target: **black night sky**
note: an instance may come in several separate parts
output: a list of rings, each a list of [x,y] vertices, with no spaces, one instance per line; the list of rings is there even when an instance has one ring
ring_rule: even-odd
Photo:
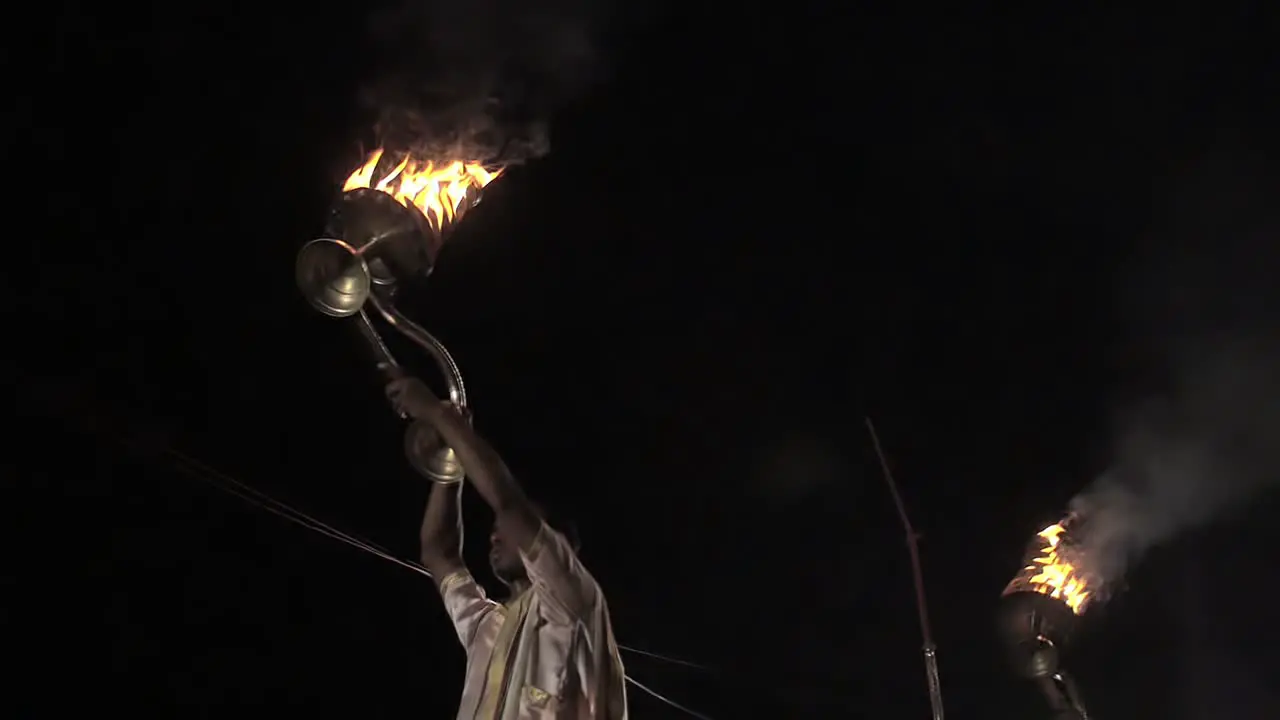
[[[1170,6],[1160,13],[1039,6],[1006,14],[867,10],[806,1],[765,9],[648,6],[617,21],[597,41],[598,78],[556,111],[550,155],[510,170],[459,227],[430,281],[402,307],[449,346],[464,372],[477,421],[531,492],[571,511],[583,533],[583,557],[609,596],[619,643],[710,666],[707,672],[624,653],[635,679],[714,719],[929,717],[909,563],[901,528],[861,423],[874,417],[919,531],[947,711],[952,718],[1047,718],[1038,697],[1009,673],[992,627],[995,604],[1028,539],[1109,463],[1116,408],[1160,387],[1170,348],[1203,324],[1245,322],[1275,334],[1277,240],[1276,70],[1267,10],[1221,3],[1211,13]],[[182,470],[170,448],[409,560],[428,486],[401,457],[402,423],[388,409],[377,377],[350,333],[308,307],[293,285],[293,255],[315,235],[367,129],[353,99],[376,72],[362,8],[350,3],[284,9],[174,4],[131,10],[62,7],[40,72],[15,105],[46,202],[31,206],[45,229],[20,241],[40,288],[20,299],[26,338],[56,337],[42,349],[17,350],[19,412],[33,439],[13,464],[20,483],[58,495],[33,541],[63,558],[40,566],[23,713],[36,718],[63,704],[168,717],[239,717],[259,709],[324,717],[453,718],[465,660],[428,579],[260,510]],[[1280,717],[1267,572],[1276,562],[1275,494],[1259,493],[1246,508],[1159,545],[1129,574],[1127,590],[1086,617],[1068,662],[1098,719]],[[483,578],[488,511],[470,494],[467,553]],[[686,717],[632,687],[632,718]],[[396,347],[435,383],[435,368],[405,345]]]

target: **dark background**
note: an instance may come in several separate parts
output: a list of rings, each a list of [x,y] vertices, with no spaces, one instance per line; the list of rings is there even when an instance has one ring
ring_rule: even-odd
[[[583,531],[585,559],[609,595],[619,642],[711,665],[709,674],[626,654],[627,670],[643,683],[713,717],[928,717],[920,641],[901,530],[861,423],[875,417],[920,531],[947,708],[953,718],[1043,717],[1035,698],[1006,672],[991,628],[995,602],[1026,540],[1107,464],[1112,409],[1152,384],[1176,325],[1132,310],[1170,254],[1272,268],[1275,221],[1274,87],[1267,11],[1218,4],[1213,14],[1038,9],[1011,14],[876,13],[802,3],[767,11],[654,8],[605,42],[607,76],[555,117],[551,155],[507,173],[457,232],[430,284],[405,308],[446,342],[465,371],[477,421],[531,490],[571,509]],[[297,247],[318,233],[336,185],[358,161],[353,142],[365,129],[350,100],[368,72],[359,7],[313,5],[293,14],[241,7],[172,5],[91,13],[68,5],[45,26],[57,39],[16,94],[20,165],[45,197],[17,213],[13,239],[41,287],[19,297],[18,396],[24,441],[13,476],[59,497],[26,513],[37,549],[55,550],[23,593],[35,615],[12,615],[32,681],[17,698],[28,711],[65,704],[184,717],[228,717],[259,709],[366,717],[453,717],[464,659],[426,579],[270,515],[179,471],[160,449],[174,447],[298,508],[412,559],[426,486],[401,459],[401,428],[355,341],[299,298],[290,276]],[[1274,662],[1264,550],[1279,539],[1265,498],[1247,512],[1164,545],[1129,577],[1129,591],[1090,615],[1071,663],[1098,717],[1275,718]],[[473,496],[468,552],[481,562],[487,516]],[[681,717],[632,687],[633,717]]]

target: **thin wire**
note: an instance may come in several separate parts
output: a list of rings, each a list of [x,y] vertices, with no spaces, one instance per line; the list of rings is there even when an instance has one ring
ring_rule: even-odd
[[[716,672],[714,669],[694,662],[676,658],[644,650],[629,646],[618,644],[619,648],[638,655],[647,657],[673,664],[707,672]]]
[[[209,476],[233,486],[221,488],[234,495],[279,516],[325,535],[392,561],[416,572],[431,578],[429,570],[419,564],[397,558],[372,542],[333,527],[259,491],[244,483],[222,473],[197,460],[175,450],[169,450],[168,453],[181,462],[194,467],[201,472],[192,474],[207,482]],[[712,668],[694,662],[619,644],[619,648],[640,655],[682,666],[714,673]]]
[[[390,555],[389,551],[362,537],[340,530],[278,500],[263,492],[173,448],[167,448],[163,451],[178,462],[195,468],[197,478],[209,482],[209,478],[213,478],[232,487],[226,489],[242,497],[241,493],[253,497],[269,509],[277,509],[282,516],[293,518],[298,522],[309,528],[322,528],[358,547],[378,553]],[[222,487],[215,482],[215,486]]]
[[[180,470],[280,517],[389,561],[430,578],[432,574],[421,565],[395,557],[373,544],[337,529],[285,504],[256,489],[172,448],[166,448],[164,452],[177,461]],[[625,681],[658,700],[699,720],[712,720],[707,716],[693,710],[657,692],[636,680],[628,674],[624,674]],[[699,664],[625,646],[620,644],[618,649],[678,665],[709,671],[707,667]]]
[[[655,698],[699,720],[712,720],[710,717],[693,710],[680,704],[675,701],[668,698],[649,688],[635,680],[628,675],[626,678],[631,684]]]
[[[289,521],[389,561],[430,578],[431,574],[426,568],[414,563],[400,559],[371,543],[326,524],[262,493],[174,450],[165,451],[180,462],[180,468],[195,477]],[[226,483],[210,482],[211,477]],[[203,472],[191,472],[192,467]]]
[[[180,463],[194,468],[199,472],[189,473],[208,483],[214,478],[231,487],[220,486],[215,482],[211,484],[287,520],[388,560],[427,577],[431,577],[430,571],[422,565],[395,557],[388,551],[365,539],[338,529],[284,503],[259,490],[175,449],[168,448],[164,451]],[[694,662],[630,646],[619,644],[619,649],[671,664],[709,672],[716,672],[713,668]]]

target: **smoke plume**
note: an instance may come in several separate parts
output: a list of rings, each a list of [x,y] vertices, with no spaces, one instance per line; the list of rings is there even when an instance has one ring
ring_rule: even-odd
[[[375,130],[379,144],[393,151],[407,151],[434,160],[462,159],[505,165],[527,161],[548,153],[548,123],[553,112],[598,77],[602,63],[599,49],[611,3],[588,0],[398,0],[396,6],[378,13],[372,23],[373,40],[379,56],[374,80],[362,93],[362,105],[377,117]]]
[[[1260,337],[1235,338],[1204,338],[1201,357],[1186,359],[1176,375],[1175,386],[1167,395],[1151,399],[1120,421],[1115,465],[1072,502],[1072,509],[1085,524],[1084,550],[1104,576],[1114,579],[1149,548],[1195,526],[1214,519],[1260,492],[1280,484],[1280,346]]]
[[[1203,227],[1192,231],[1215,239],[1212,243],[1198,242],[1189,248],[1166,247],[1161,270],[1132,285],[1142,297],[1140,319],[1143,332],[1154,336],[1168,377],[1164,388],[1117,418],[1113,467],[1071,502],[1084,530],[1078,540],[1099,573],[1113,581],[1147,550],[1192,528],[1219,519],[1258,495],[1280,486],[1280,333],[1276,332],[1280,298],[1274,272],[1278,258],[1273,233],[1242,228],[1245,208],[1234,207],[1216,234]],[[1200,217],[1216,214],[1200,207]]]

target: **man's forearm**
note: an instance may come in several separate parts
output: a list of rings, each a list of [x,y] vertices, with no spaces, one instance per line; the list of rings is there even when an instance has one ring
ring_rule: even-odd
[[[473,486],[490,507],[498,514],[518,513],[525,514],[530,508],[527,498],[505,463],[491,445],[476,433],[467,420],[456,411],[443,407],[427,418],[437,430],[446,444],[452,448]]]
[[[421,553],[425,564],[456,559],[461,557],[462,529],[460,507],[461,483],[450,485],[433,483],[424,514],[420,532]]]

